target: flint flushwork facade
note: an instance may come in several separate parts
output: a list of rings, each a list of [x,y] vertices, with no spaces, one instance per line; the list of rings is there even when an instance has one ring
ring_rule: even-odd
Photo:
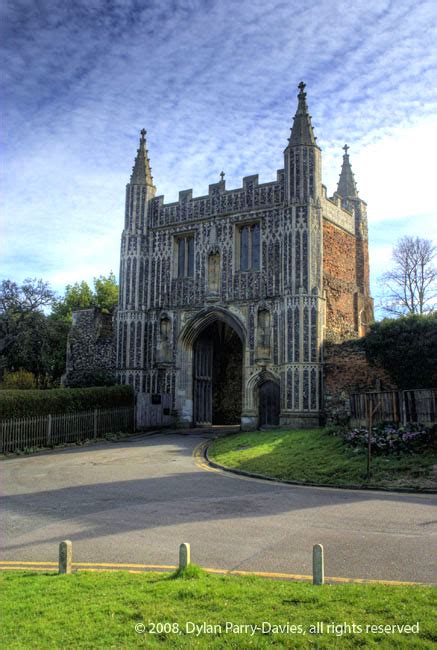
[[[366,204],[359,198],[346,147],[337,192],[329,199],[321,180],[321,152],[313,132],[303,83],[300,87],[297,110],[284,156],[284,168],[277,171],[275,181],[260,184],[257,176],[244,177],[241,188],[227,190],[223,173],[219,182],[210,185],[208,195],[194,198],[191,190],[181,191],[177,202],[168,204],[156,192],[149,164],[144,130],[126,193],[125,220],[121,243],[119,307],[114,320],[115,370],[119,382],[132,384],[143,407],[143,424],[153,424],[149,413],[155,413],[156,423],[190,425],[240,420],[244,429],[264,425],[317,425],[323,410],[323,341],[338,341],[362,335],[373,317],[369,288]]]

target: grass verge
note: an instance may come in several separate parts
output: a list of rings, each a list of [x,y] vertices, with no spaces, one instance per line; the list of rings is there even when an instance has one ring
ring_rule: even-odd
[[[273,431],[261,431],[244,433],[217,439],[208,449],[209,458],[222,466],[246,471],[284,480],[290,480],[337,486],[356,485],[360,486],[392,488],[437,489],[437,452],[417,454],[406,453],[374,456],[372,460],[370,481],[366,482],[366,451],[357,450],[349,446],[339,437],[329,435],[323,428],[313,430]]]
[[[266,580],[254,577],[213,576],[198,570],[177,575],[173,574],[85,573],[66,575],[4,572],[0,577],[2,592],[2,623],[0,629],[0,644],[4,649],[87,648],[186,647],[191,648],[343,648],[432,648],[437,640],[437,624],[431,613],[436,604],[436,589],[430,586],[399,587],[379,585],[325,585],[319,588],[308,584]],[[411,633],[391,627],[388,631],[365,629],[369,625],[389,626],[415,625]],[[314,627],[318,622],[324,624],[317,633]],[[258,631],[240,626],[259,626]],[[343,624],[356,627],[347,630]],[[287,626],[281,630],[273,626]]]

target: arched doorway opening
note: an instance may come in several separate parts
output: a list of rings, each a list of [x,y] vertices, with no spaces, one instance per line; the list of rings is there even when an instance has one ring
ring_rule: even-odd
[[[278,426],[280,423],[280,388],[278,383],[271,380],[266,380],[259,387],[259,427],[269,427]]]
[[[200,332],[194,343],[193,350],[193,419],[195,425],[223,424],[235,424],[240,423],[242,408],[242,375],[243,345],[240,337],[230,325],[222,320],[215,320]]]

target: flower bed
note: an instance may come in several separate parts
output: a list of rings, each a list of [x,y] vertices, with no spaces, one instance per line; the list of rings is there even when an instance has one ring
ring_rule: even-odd
[[[395,453],[406,452],[415,453],[425,451],[433,447],[434,439],[433,433],[420,424],[411,423],[404,426],[391,423],[383,423],[372,428],[371,439],[372,448],[375,453]],[[336,432],[336,435],[341,435],[346,442],[357,449],[362,448],[367,448],[368,442],[368,428],[361,427],[341,432]]]

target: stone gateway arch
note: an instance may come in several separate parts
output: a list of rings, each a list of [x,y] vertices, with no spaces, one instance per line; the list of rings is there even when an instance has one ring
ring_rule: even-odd
[[[259,183],[258,175],[246,176],[239,188],[227,189],[223,171],[205,196],[192,197],[192,190],[181,191],[177,202],[165,203],[163,195],[157,197],[146,146],[146,132],[142,130],[131,178],[126,188],[125,222],[121,242],[119,306],[113,320],[114,336],[105,349],[106,370],[113,370],[119,382],[133,385],[141,411],[140,424],[147,426],[155,423],[179,426],[240,423],[245,430],[263,426],[317,426],[323,413],[323,343],[362,336],[374,315],[369,289],[368,247],[366,203],[359,197],[346,145],[337,190],[329,199],[321,178],[321,150],[317,144],[307,106],[305,85],[301,83],[290,137],[284,151],[284,164],[272,182]],[[94,317],[75,314],[76,346],[70,342],[66,381],[85,368],[99,367],[98,353],[88,345],[88,359],[79,345]]]

